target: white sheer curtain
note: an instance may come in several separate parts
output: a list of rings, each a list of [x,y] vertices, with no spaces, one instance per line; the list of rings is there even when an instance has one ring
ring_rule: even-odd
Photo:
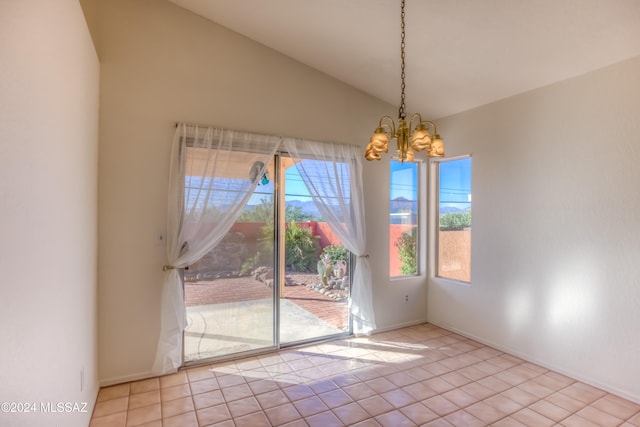
[[[348,249],[357,256],[352,282],[350,311],[353,317],[354,334],[367,334],[376,328],[373,308],[370,265],[366,251],[365,212],[364,214],[361,150],[355,146],[318,142],[296,139],[284,138],[283,142],[290,155],[297,160],[296,167],[308,189],[316,206],[333,231]]]
[[[282,138],[221,129],[200,127],[193,125],[179,124],[175,132],[171,156],[169,186],[169,196],[167,227],[167,254],[169,266],[165,266],[165,275],[162,294],[161,329],[153,371],[156,375],[174,372],[182,363],[183,332],[186,326],[186,318],[180,269],[196,262],[213,249],[223,238],[241,213],[280,144]]]

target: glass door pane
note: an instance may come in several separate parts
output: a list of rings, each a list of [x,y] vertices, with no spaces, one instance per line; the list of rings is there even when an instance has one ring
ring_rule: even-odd
[[[185,271],[185,302],[187,314],[187,327],[184,333],[184,358],[185,362],[265,349],[276,345],[275,337],[274,248],[274,185],[272,178],[275,167],[272,163],[241,214],[221,242],[211,251]],[[239,164],[238,170],[246,175],[247,163],[244,153],[236,152],[233,160]],[[219,197],[220,209],[224,209],[224,197]]]
[[[294,164],[297,160],[283,157],[281,165],[282,185],[281,204],[284,208],[280,234],[284,256],[281,264],[284,271],[280,285],[280,343],[285,344],[309,341],[328,336],[350,332],[348,307],[350,287],[350,253],[343,245],[320,214]]]

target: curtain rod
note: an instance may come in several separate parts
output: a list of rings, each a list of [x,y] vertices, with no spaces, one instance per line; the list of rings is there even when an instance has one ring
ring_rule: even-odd
[[[219,129],[220,130],[225,130],[243,132],[250,134],[283,138],[288,138],[306,140],[305,138],[279,135],[264,133],[254,132],[235,129],[224,128],[208,125],[199,124],[195,123],[181,122],[176,122],[175,125],[176,129],[180,125],[194,126],[198,127]],[[315,140],[307,140],[312,141],[323,143],[323,142],[328,143],[346,145],[357,147],[361,147],[359,145],[340,142],[327,141]]]
[[[236,129],[232,129],[214,126],[193,123],[181,122],[176,122],[175,126],[176,128],[180,125],[192,126],[204,128],[210,128],[218,130],[224,130],[236,132],[241,132],[254,135],[281,138],[286,138],[285,136],[279,135],[263,133],[248,131]],[[293,136],[288,138],[294,138]],[[297,139],[303,139],[302,137]]]
[[[218,128],[215,126],[207,125],[194,123],[184,122],[176,122],[175,125],[176,129],[179,125],[183,124],[189,126],[193,126],[211,128]]]

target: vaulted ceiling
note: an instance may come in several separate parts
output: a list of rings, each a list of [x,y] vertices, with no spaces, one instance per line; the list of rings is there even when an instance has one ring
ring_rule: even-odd
[[[421,112],[424,118],[436,119],[575,76],[636,56],[640,55],[640,0],[406,0],[406,58],[407,112]],[[169,0],[174,3],[387,102],[398,106],[400,99],[400,0]]]

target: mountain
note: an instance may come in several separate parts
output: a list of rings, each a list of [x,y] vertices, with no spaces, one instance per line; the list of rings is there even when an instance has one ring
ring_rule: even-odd
[[[442,215],[450,213],[458,213],[463,212],[463,210],[456,207],[448,206],[441,206],[439,210],[440,215]]]
[[[417,213],[417,202],[407,199],[403,197],[398,197],[390,201],[390,213],[394,213],[407,212]]]
[[[312,215],[315,217],[319,218],[320,214],[313,201],[289,200],[285,202],[287,206],[290,206],[300,208],[301,211],[306,214]],[[250,211],[262,204],[247,204],[245,210]]]
[[[313,201],[290,200],[285,202],[287,206],[299,207],[303,213],[313,215],[316,217],[320,217],[320,214]]]
[[[402,197],[398,197],[390,201],[390,214],[401,213],[406,213],[410,212],[416,215],[418,210],[417,202]],[[287,200],[286,205],[294,207],[299,207],[303,213],[309,214],[319,218],[320,214],[314,203],[311,201],[303,201],[295,199],[297,200]],[[461,213],[469,211],[472,208],[468,207],[463,208],[463,209],[451,206],[442,206],[439,210],[439,215],[443,215],[449,213]],[[247,205],[247,210],[251,210],[258,205]]]
[[[463,213],[467,212],[472,208],[469,206],[462,209],[456,207],[448,206],[441,206],[439,212],[440,216],[450,213]]]
[[[398,197],[390,201],[390,214],[399,213],[405,213],[410,212],[416,215],[418,206],[417,207],[417,202],[407,199],[403,197]],[[439,210],[439,215],[443,215],[449,213],[462,213],[467,212],[472,208],[469,206],[462,208],[451,206],[441,206]]]

